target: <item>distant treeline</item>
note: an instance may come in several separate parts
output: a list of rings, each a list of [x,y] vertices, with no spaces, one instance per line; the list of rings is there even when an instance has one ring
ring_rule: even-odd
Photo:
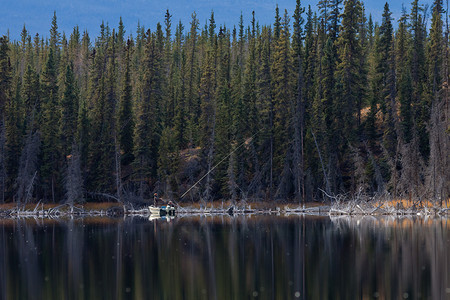
[[[371,16],[366,16],[362,0],[320,0],[316,11],[302,7],[299,0],[294,13],[276,11],[273,25],[260,25],[254,16],[246,27],[241,14],[240,23],[230,28],[216,25],[213,12],[205,27],[201,27],[194,12],[190,24],[173,23],[168,9],[163,23],[151,30],[139,25],[135,34],[127,33],[121,19],[116,30],[102,23],[99,36],[93,41],[87,32],[81,33],[76,26],[70,36],[58,31],[56,12],[53,18],[48,40],[30,35],[24,25],[20,41],[11,41],[5,36],[0,39],[0,201],[24,203],[46,201],[74,203],[85,200],[115,200],[147,199],[157,192],[164,197],[177,199],[204,175],[202,180],[183,200],[249,199],[309,201],[340,193],[389,194],[394,197],[438,200],[450,197],[449,57],[448,18],[441,0],[436,0],[430,9],[414,0],[399,20],[393,20],[386,2],[381,24],[374,23]]]

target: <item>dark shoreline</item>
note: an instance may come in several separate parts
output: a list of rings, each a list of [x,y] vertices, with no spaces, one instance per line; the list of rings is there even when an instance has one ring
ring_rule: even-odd
[[[197,205],[186,206],[182,205],[176,205],[176,212],[178,216],[213,215],[278,215],[282,216],[299,215],[346,216],[441,216],[448,216],[450,212],[450,208],[437,206],[421,206],[413,205],[409,207],[405,207],[402,205],[393,205],[373,203],[369,203],[361,201],[350,201],[348,202],[328,204],[314,203],[308,203],[308,205],[267,203],[248,203],[237,205],[221,205],[217,203],[208,207],[200,207]],[[151,215],[147,206],[143,206],[135,208],[117,203],[103,203],[97,207],[95,205],[79,205],[71,206],[67,204],[61,205],[47,205],[39,204],[32,206],[30,204],[24,207],[11,206],[8,208],[0,207],[0,219],[5,218],[54,218],[77,217],[116,217],[139,216],[147,217]]]

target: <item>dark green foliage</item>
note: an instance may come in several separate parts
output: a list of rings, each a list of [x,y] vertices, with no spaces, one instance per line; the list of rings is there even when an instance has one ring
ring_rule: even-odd
[[[142,98],[139,105],[136,122],[134,144],[135,172],[140,185],[140,190],[142,194],[146,187],[156,175],[160,128],[160,114],[159,108],[161,97],[161,84],[160,53],[157,47],[157,38],[155,34],[148,31],[146,35],[146,40],[143,65],[143,77]]]
[[[273,125],[274,135],[274,150],[273,154],[274,164],[274,172],[278,178],[279,192],[279,197],[285,197],[289,191],[290,180],[288,179],[290,176],[289,167],[290,153],[291,123],[290,114],[292,113],[290,104],[293,98],[293,83],[292,54],[290,46],[289,19],[286,11],[283,21],[279,39],[276,41],[273,55],[272,70],[272,93],[274,101],[274,121]]]
[[[55,202],[60,195],[55,188],[59,187],[61,171],[59,158],[61,152],[59,140],[59,123],[60,121],[57,78],[57,71],[54,51],[52,46],[49,51],[48,57],[43,71],[41,83],[42,95],[40,131],[41,133],[41,150],[42,148],[40,167],[40,175],[42,179],[42,187],[43,198],[50,199]]]
[[[7,36],[2,36],[0,39],[0,109],[3,115],[4,108],[10,96],[11,86],[10,87],[11,81],[11,65],[9,55],[9,42]]]
[[[115,124],[114,111],[116,98],[114,86],[115,78],[115,62],[114,37],[110,37],[108,42],[100,39],[101,47],[94,58],[93,65],[93,75],[91,79],[91,102],[92,108],[90,138],[88,158],[88,178],[87,187],[93,190],[103,192],[108,191],[112,191],[113,175],[114,170],[115,132],[116,125]],[[102,39],[106,39],[105,35]]]
[[[365,15],[364,3],[358,0],[320,0],[316,11],[311,6],[306,9],[297,0],[295,11],[283,13],[276,6],[274,24],[260,27],[253,12],[247,28],[242,13],[236,26],[228,28],[215,22],[217,15],[214,11],[201,29],[195,12],[187,30],[180,21],[174,29],[171,14],[166,10],[163,24],[158,23],[153,32],[139,24],[134,38],[119,19],[117,30],[102,23],[94,44],[89,35],[75,27],[69,37],[59,32],[55,13],[52,20],[49,38],[32,37],[24,25],[19,42],[11,42],[5,37],[0,38],[0,188],[1,200],[27,202],[39,199],[62,201],[66,192],[69,203],[81,200],[86,190],[88,197],[112,194],[124,201],[124,190],[147,199],[152,191],[159,191],[168,197],[177,197],[205,174],[205,178],[192,192],[191,199],[203,200],[292,199],[298,202],[325,197],[321,190],[329,194],[363,191],[369,193],[392,192],[393,196],[422,195],[428,192],[426,184],[434,183],[432,197],[447,195],[443,189],[448,153],[444,124],[447,117],[443,108],[448,98],[448,42],[444,36],[441,0],[434,1],[428,35],[424,8],[415,0],[408,15],[405,9],[396,27],[386,3],[380,25]],[[28,187],[32,193],[24,195]]]
[[[62,155],[68,156],[71,152],[72,145],[75,141],[75,136],[77,128],[78,114],[78,93],[74,76],[73,69],[73,65],[69,64],[66,68],[64,86],[64,92],[61,100],[60,107],[61,111],[60,130],[60,139]]]
[[[342,22],[341,33],[337,41],[339,61],[335,72],[336,84],[336,99],[335,106],[336,120],[342,129],[337,141],[343,151],[347,143],[356,141],[356,110],[359,97],[361,96],[359,92],[361,81],[361,75],[359,72],[359,58],[361,54],[361,48],[358,39],[358,18],[360,13],[357,0],[349,0],[345,2]]]
[[[408,44],[408,38],[409,36],[406,23],[407,19],[406,11],[404,11],[399,23],[397,34],[397,56],[399,75],[398,82],[399,106],[400,114],[400,121],[402,132],[402,137],[405,143],[409,143],[411,141],[413,133],[412,96],[412,81],[410,63]]]
[[[118,128],[119,140],[122,158],[122,164],[127,165],[133,160],[134,140],[133,142],[134,127],[135,123],[132,108],[133,110],[132,103],[133,105],[132,96],[132,88],[130,80],[130,68],[129,64],[131,47],[127,47],[124,79],[122,87],[122,92],[119,104],[118,115]]]

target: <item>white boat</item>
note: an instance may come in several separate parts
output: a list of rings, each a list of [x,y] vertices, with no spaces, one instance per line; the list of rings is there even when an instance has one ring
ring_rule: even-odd
[[[149,205],[149,211],[151,215],[166,216],[166,215],[173,216],[175,215],[175,208],[176,207],[167,205],[168,206],[162,206],[160,207],[151,205],[150,207]]]

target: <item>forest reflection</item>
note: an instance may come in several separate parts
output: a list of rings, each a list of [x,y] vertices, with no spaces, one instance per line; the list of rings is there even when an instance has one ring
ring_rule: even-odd
[[[111,219],[82,219],[45,221],[25,220],[0,220],[0,299],[6,299],[364,299],[422,299],[450,299],[450,223],[448,219],[371,218],[287,217],[224,217],[202,217],[150,220],[139,218]]]

